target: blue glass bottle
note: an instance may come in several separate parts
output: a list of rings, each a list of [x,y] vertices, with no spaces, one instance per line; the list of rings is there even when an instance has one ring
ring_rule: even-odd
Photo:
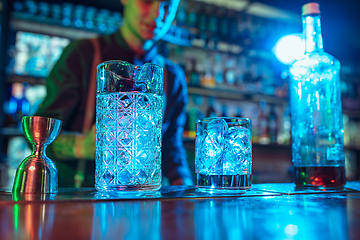
[[[290,69],[292,77],[290,84],[291,121],[292,127],[291,131],[292,135],[292,157],[295,173],[295,183],[297,187],[326,188],[342,188],[346,183],[345,170],[342,113],[340,81],[340,64],[338,60],[323,50],[323,44],[321,32],[320,15],[319,5],[315,3],[304,4],[302,11],[303,33],[305,45],[305,54],[303,59],[298,60],[293,63]]]

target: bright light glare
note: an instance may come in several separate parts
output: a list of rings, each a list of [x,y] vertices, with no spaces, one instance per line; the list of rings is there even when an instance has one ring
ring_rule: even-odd
[[[293,237],[298,234],[299,230],[298,226],[296,225],[290,224],[286,226],[284,230],[285,235],[288,237]]]
[[[304,49],[304,45],[302,39],[301,34],[291,34],[293,35],[288,35],[281,38],[276,44],[274,48],[274,51],[276,56],[279,61],[285,64],[291,64],[294,60],[299,59],[303,56],[305,51]]]

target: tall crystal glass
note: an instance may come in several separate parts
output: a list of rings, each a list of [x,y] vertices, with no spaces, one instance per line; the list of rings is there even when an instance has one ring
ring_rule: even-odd
[[[161,186],[161,144],[163,89],[163,69],[156,65],[148,63],[141,66],[137,66],[124,61],[107,61],[98,65],[97,70],[96,122],[96,161],[95,184],[96,189],[100,191],[139,191],[158,190]]]

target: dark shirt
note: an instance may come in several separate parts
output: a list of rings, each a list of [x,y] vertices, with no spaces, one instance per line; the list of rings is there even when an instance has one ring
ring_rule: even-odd
[[[182,134],[186,118],[185,109],[188,99],[187,87],[184,72],[180,67],[157,53],[156,46],[140,58],[132,51],[123,38],[119,30],[115,33],[110,35],[105,35],[98,38],[101,51],[101,62],[111,60],[123,60],[138,65],[148,62],[154,63],[164,67],[165,71],[167,89],[164,89],[166,96],[162,130],[162,166],[163,174],[171,181],[180,178],[192,178],[186,158],[186,152],[182,140]],[[90,40],[76,40],[69,44],[64,50],[62,55],[53,68],[47,79],[47,95],[44,101],[41,105],[36,115],[50,117],[62,120],[63,124],[62,131],[82,132],[89,84],[94,53],[94,48]],[[61,164],[65,164],[69,166],[63,170],[76,168],[72,161],[56,161],[57,166]],[[87,171],[95,171],[93,161],[91,164],[87,164]],[[65,179],[59,169],[59,186],[65,186],[60,183]]]

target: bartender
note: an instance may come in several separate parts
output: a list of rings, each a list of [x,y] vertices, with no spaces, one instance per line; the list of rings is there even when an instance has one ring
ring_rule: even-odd
[[[110,35],[103,35],[95,39],[76,40],[70,43],[65,49],[46,80],[47,94],[36,115],[55,118],[63,121],[62,132],[48,148],[48,155],[54,160],[59,172],[59,187],[88,187],[94,185],[95,163],[95,113],[95,105],[88,104],[94,101],[89,94],[90,81],[95,81],[94,66],[102,62],[110,60],[123,60],[138,65],[150,62],[159,65],[164,68],[164,89],[165,95],[162,134],[162,168],[163,174],[172,185],[192,185],[192,175],[189,169],[186,157],[186,152],[182,140],[182,135],[186,117],[185,111],[188,100],[187,86],[184,72],[180,67],[158,53],[156,44],[165,34],[169,28],[176,12],[179,0],[164,1],[160,0],[120,0],[124,8],[123,15],[123,23],[118,31]]]

